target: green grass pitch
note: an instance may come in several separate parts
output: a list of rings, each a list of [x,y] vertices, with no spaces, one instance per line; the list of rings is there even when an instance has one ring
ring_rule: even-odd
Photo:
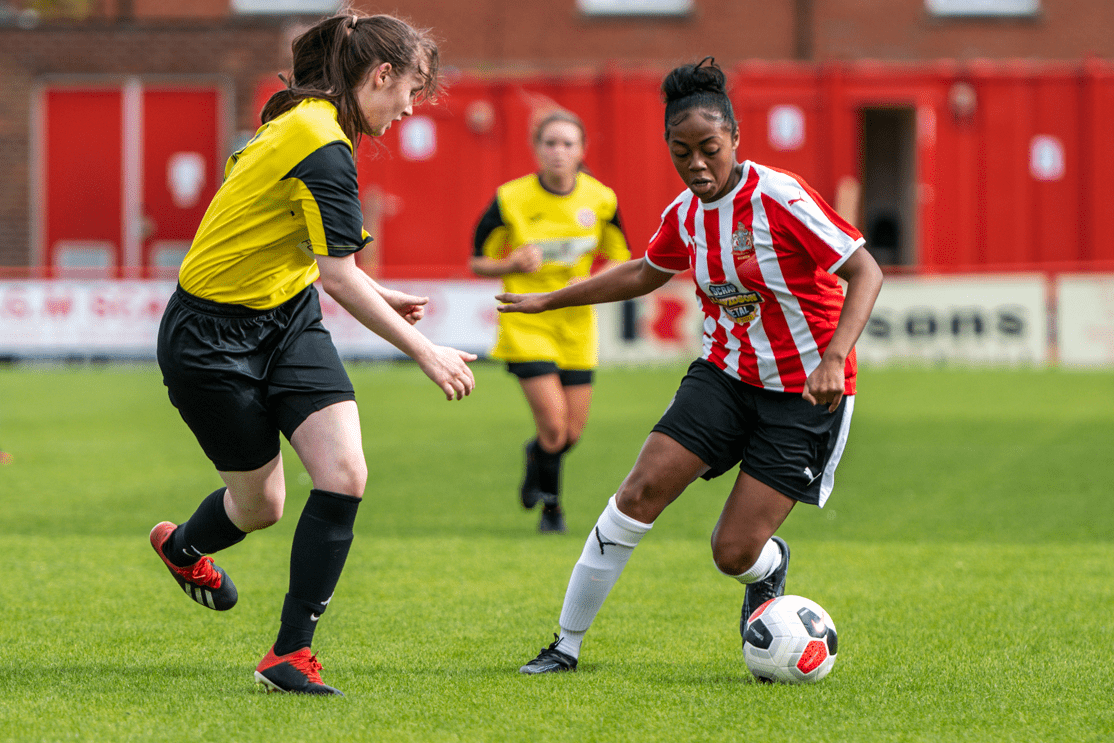
[[[551,639],[570,570],[589,530],[676,387],[684,367],[601,369],[586,437],[566,461],[567,536],[535,534],[537,515],[516,504],[522,445],[532,428],[515,381],[494,365],[476,364],[478,386],[471,399],[448,404],[412,364],[351,365],[359,397],[370,478],[348,566],[314,643],[328,681],[347,692],[345,700],[266,695],[252,682],[251,671],[273,641],[285,585],[291,535],[310,484],[293,454],[284,448],[289,495],[284,520],[218,556],[238,585],[241,603],[224,615],[188,601],[151,552],[146,535],[157,520],[184,520],[219,481],[166,397],[154,367],[0,368],[0,447],[14,456],[0,471],[0,740],[35,741],[934,741],[1109,741],[1114,729],[1114,373],[1044,370],[864,369],[849,443],[828,508],[798,508],[780,532],[794,548],[788,591],[809,596],[829,610],[840,632],[840,656],[830,676],[816,686],[768,686],[752,682],[742,662],[737,625],[743,588],[715,571],[707,542],[731,478],[696,483],[663,515],[636,552],[587,637],[579,673],[530,679],[516,671]]]

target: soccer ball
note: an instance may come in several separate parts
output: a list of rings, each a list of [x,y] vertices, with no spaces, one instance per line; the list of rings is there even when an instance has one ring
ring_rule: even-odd
[[[749,616],[743,640],[743,652],[747,667],[760,682],[806,683],[819,681],[829,673],[836,659],[837,649],[837,631],[831,618],[823,608],[812,600],[797,595],[784,595],[765,602]]]

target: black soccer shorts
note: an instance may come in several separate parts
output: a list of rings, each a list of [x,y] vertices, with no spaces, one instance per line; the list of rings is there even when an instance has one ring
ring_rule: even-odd
[[[508,372],[520,379],[525,379],[552,374],[558,374],[562,387],[576,386],[592,384],[595,372],[591,369],[560,369],[554,361],[534,361],[532,362],[510,362],[506,364]]]
[[[801,502],[822,506],[831,492],[836,468],[845,447],[855,396],[845,396],[834,413],[829,413],[826,405],[812,405],[798,394],[766,390],[736,380],[706,360],[698,359],[691,364],[667,410],[652,430],[665,434],[698,456],[710,469],[702,477],[709,480],[723,474],[739,463],[741,470],[785,495]]]
[[[310,414],[337,402],[355,399],[354,389],[328,332],[321,323],[321,308],[316,288],[312,285],[278,307],[262,311],[238,305],[216,303],[190,295],[179,286],[166,307],[159,330],[157,357],[170,398],[212,462],[219,471],[252,471],[268,463],[280,452],[279,431],[288,439]]]

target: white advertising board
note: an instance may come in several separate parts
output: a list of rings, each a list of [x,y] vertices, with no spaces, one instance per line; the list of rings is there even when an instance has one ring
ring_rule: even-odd
[[[859,358],[868,364],[907,360],[931,362],[948,361],[1000,364],[1049,362],[1048,287],[1042,274],[888,278],[858,346]],[[165,303],[174,291],[174,281],[11,281],[0,281],[0,355],[27,358],[64,358],[68,356],[153,359],[158,326]],[[632,302],[599,306],[601,363],[646,363],[683,361],[699,355],[702,316],[690,281],[680,276],[655,293]],[[435,342],[486,355],[494,343],[497,321],[495,295],[501,289],[498,280],[477,281],[412,281],[386,282],[390,287],[431,298],[424,318],[417,327]],[[1114,365],[1114,275],[1063,276],[1056,285],[1059,359],[1069,365]],[[363,327],[322,292],[324,321],[344,357],[382,358],[399,357],[401,353]]]
[[[21,357],[101,356],[139,358],[154,358],[158,327],[164,308],[175,287],[175,281],[39,281],[0,281],[0,354]]]
[[[610,303],[596,307],[599,320],[599,355],[601,363],[621,363],[634,364],[663,363],[695,359],[700,355],[701,349],[703,314],[698,304],[692,279],[687,276],[675,277],[667,284],[649,295],[626,302]]]
[[[173,281],[27,281],[0,281],[0,355],[27,358],[64,358],[68,356],[154,359],[158,327],[164,309],[177,284]],[[496,314],[494,297],[501,285],[494,281],[413,281],[409,282],[387,282],[390,287],[431,299],[418,328],[435,342],[486,355],[495,338]],[[343,357],[400,357],[401,353],[353,319],[329,297],[321,292],[324,321]]]
[[[426,281],[382,281],[389,288],[429,298],[424,317],[416,326],[423,334],[436,344],[449,346],[485,356],[494,345],[497,325],[496,294],[502,291],[500,281]],[[328,328],[341,355],[345,357],[402,357],[401,352],[364,327],[324,292],[320,292],[324,325]]]
[[[1057,305],[1056,321],[1059,359],[1062,364],[1073,366],[1114,366],[1114,275],[1064,275],[1058,276],[1056,287]]]
[[[1039,274],[975,275],[905,278],[887,278],[867,326],[857,344],[858,359],[868,363],[884,363],[901,360],[936,362],[948,361],[997,364],[1042,363],[1048,361],[1048,290],[1044,276]]]

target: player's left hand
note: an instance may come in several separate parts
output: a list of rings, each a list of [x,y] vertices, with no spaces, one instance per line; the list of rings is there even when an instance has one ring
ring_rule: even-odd
[[[814,405],[828,405],[828,412],[835,412],[843,398],[845,387],[844,370],[843,365],[832,362],[826,362],[822,360],[820,365],[807,377],[802,398]]]
[[[496,300],[503,303],[496,307],[499,313],[510,313],[515,312],[532,314],[542,312],[546,310],[544,302],[548,294],[525,294],[503,293],[495,296]]]
[[[424,317],[425,307],[429,301],[429,297],[421,297],[394,290],[386,290],[382,296],[389,306],[412,325],[416,323]]]

